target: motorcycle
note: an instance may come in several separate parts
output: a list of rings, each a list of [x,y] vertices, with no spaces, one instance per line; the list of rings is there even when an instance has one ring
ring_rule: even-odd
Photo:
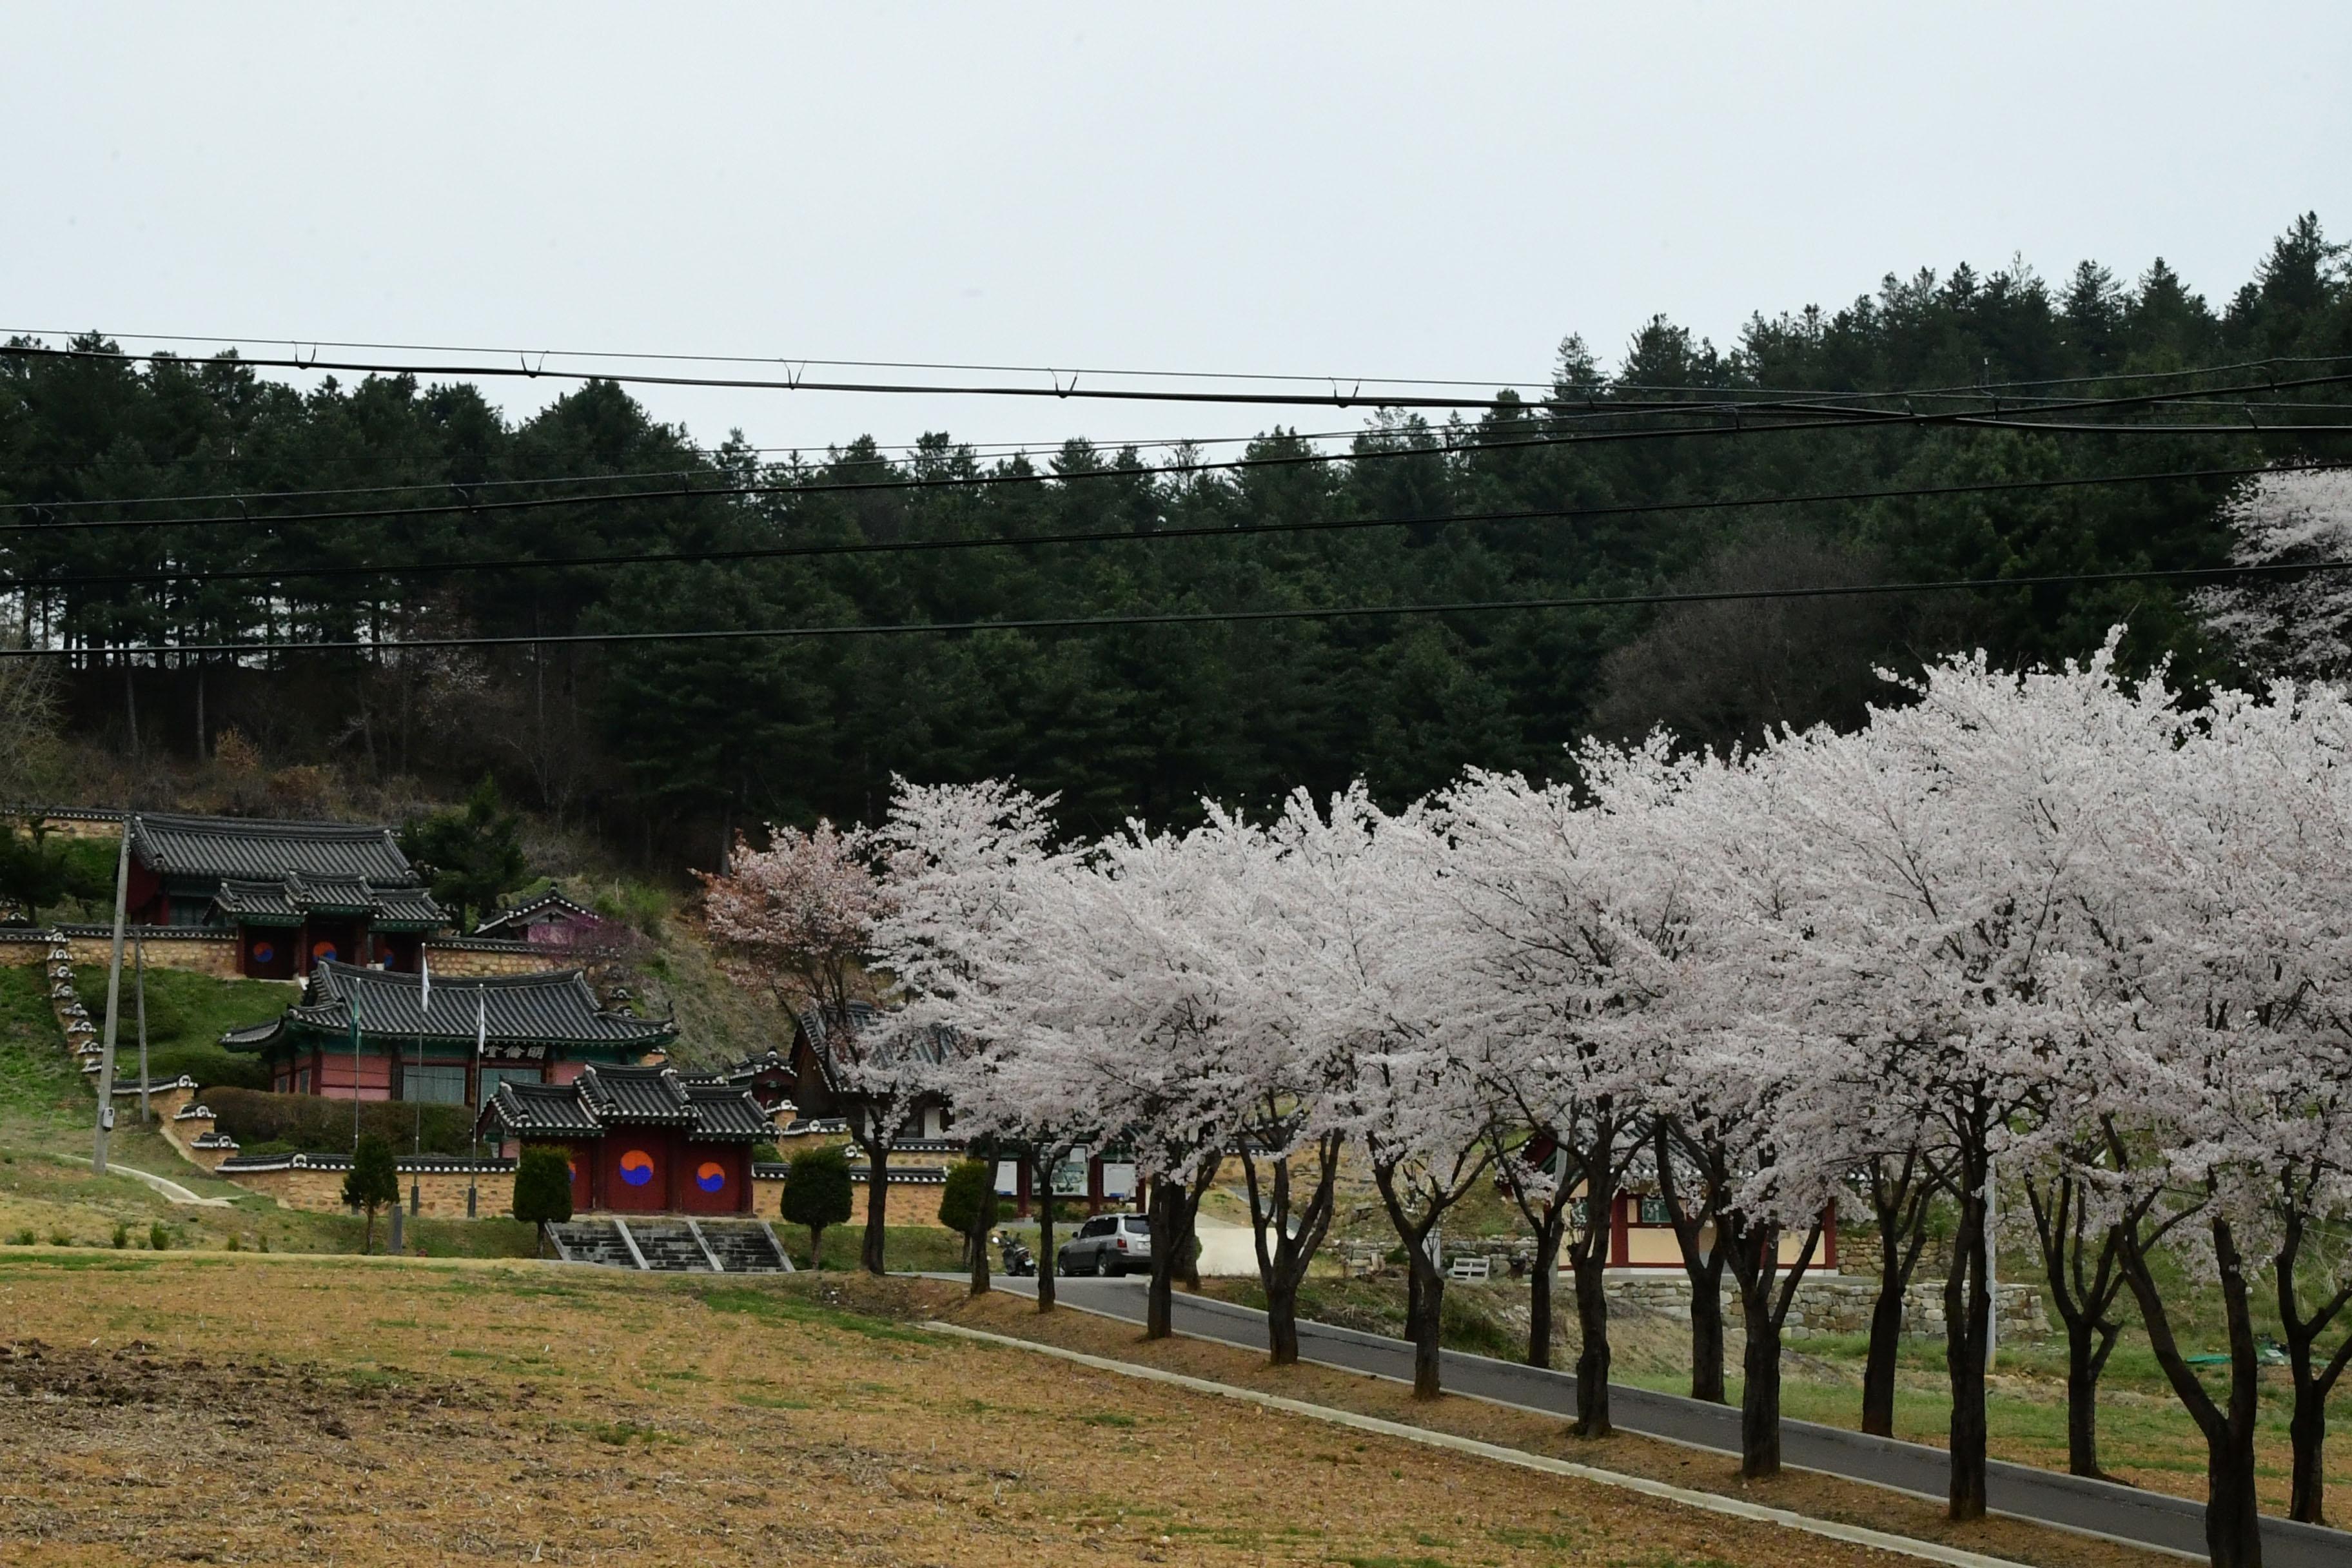
[[[1037,1272],[1036,1261],[1031,1249],[1015,1238],[1008,1235],[999,1238],[1002,1261],[1001,1271],[1007,1277],[1034,1277]]]

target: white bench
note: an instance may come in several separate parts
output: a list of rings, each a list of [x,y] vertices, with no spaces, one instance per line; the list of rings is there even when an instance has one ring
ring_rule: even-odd
[[[1451,1280],[1485,1282],[1490,1279],[1491,1260],[1487,1256],[1458,1256],[1452,1263],[1448,1277]]]

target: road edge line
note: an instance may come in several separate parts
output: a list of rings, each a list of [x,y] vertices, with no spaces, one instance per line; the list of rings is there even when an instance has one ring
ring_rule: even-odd
[[[1251,1404],[1339,1426],[1639,1494],[1720,1515],[1776,1525],[1838,1542],[1961,1568],[2021,1568],[2017,1561],[1803,1514],[1493,1444],[1176,1373],[934,1320],[922,1326],[951,1336],[1029,1351],[1103,1371]]]

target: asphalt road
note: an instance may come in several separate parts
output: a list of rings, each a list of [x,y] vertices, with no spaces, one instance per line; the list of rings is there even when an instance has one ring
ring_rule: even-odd
[[[2201,1504],[1996,1460],[1989,1467],[1989,1505],[2008,1515],[2205,1558]],[[1789,1465],[1941,1500],[1948,1489],[1948,1459],[1942,1449],[1788,1419],[1783,1422],[1783,1459]],[[1612,1384],[1612,1420],[1626,1431],[1726,1453],[1738,1452],[1738,1409]],[[1442,1373],[1449,1392],[1574,1418],[1575,1376],[1447,1350]],[[1298,1325],[1302,1360],[1410,1383],[1412,1346],[1402,1340],[1304,1321]],[[2267,1568],[2352,1568],[2352,1533],[2265,1518],[2263,1552]],[[1181,1334],[1256,1350],[1266,1345],[1263,1313],[1178,1291],[1173,1302],[1173,1327]],[[1136,1323],[1144,1321],[1144,1282],[1139,1279],[1058,1279],[1057,1299],[1068,1305]],[[998,1277],[996,1288],[1034,1296],[1034,1279]]]

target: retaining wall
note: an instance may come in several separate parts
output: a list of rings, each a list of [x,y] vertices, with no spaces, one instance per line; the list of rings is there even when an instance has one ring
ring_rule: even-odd
[[[1867,1333],[1878,1290],[1877,1279],[1811,1276],[1801,1281],[1783,1328],[1788,1339]],[[1612,1303],[1651,1310],[1686,1323],[1690,1316],[1690,1288],[1687,1277],[1663,1275],[1612,1278],[1605,1286]],[[1995,1287],[1995,1332],[1998,1339],[2037,1339],[2050,1332],[2036,1286],[2007,1282]],[[1903,1332],[1906,1338],[1941,1338],[1945,1331],[1942,1280],[1916,1281],[1907,1289]],[[1739,1321],[1737,1295],[1727,1289],[1724,1296],[1726,1327],[1736,1329]]]

